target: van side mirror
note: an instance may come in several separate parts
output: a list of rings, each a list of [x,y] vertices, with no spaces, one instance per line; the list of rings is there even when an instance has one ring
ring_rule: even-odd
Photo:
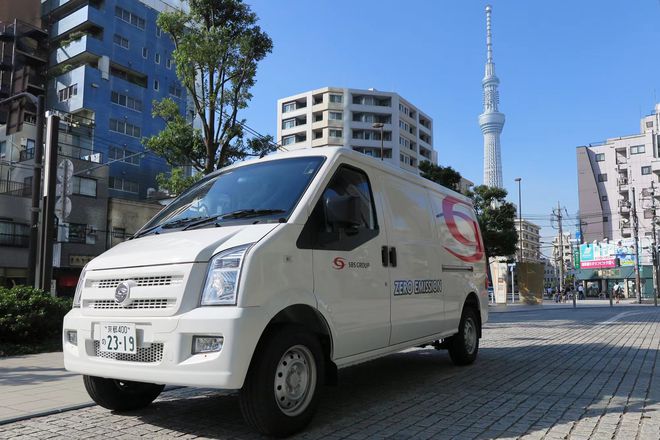
[[[361,203],[359,196],[349,195],[335,197],[326,201],[326,218],[329,224],[333,225],[334,227],[351,229],[356,228],[362,224],[362,218],[360,210]]]

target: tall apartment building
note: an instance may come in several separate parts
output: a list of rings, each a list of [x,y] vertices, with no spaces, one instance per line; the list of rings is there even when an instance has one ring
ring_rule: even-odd
[[[535,263],[539,262],[541,257],[540,250],[540,227],[532,222],[523,218],[521,223],[517,218],[515,221],[515,227],[518,234],[517,252],[516,253],[517,257],[520,258],[520,246],[522,242],[522,258],[524,262],[531,262]]]
[[[660,104],[657,104],[654,113],[641,119],[639,134],[607,139],[606,141],[577,148],[577,162],[580,218],[585,242],[599,241],[607,239],[611,242],[633,238],[632,199],[634,189],[636,209],[639,222],[640,251],[642,251],[642,262],[648,258],[644,250],[650,243],[652,232],[652,201],[649,190],[653,182],[656,188],[655,195],[656,204],[660,205],[660,163],[659,138]]]
[[[419,109],[396,93],[379,91],[372,89],[367,90],[326,87],[279,99],[277,105],[277,142],[287,149],[329,146],[345,146],[374,157],[381,157],[381,145],[383,149],[383,159],[408,171],[419,173],[418,167],[421,161],[430,161],[437,165],[437,153],[433,147],[433,120]]]
[[[558,235],[552,239],[552,256],[551,263],[558,269],[561,261],[563,261],[563,265],[565,271],[564,273],[566,276],[567,271],[574,267],[574,251],[578,251],[576,247],[573,243],[570,233],[563,233],[563,236]],[[562,251],[563,253],[563,260],[562,259]]]

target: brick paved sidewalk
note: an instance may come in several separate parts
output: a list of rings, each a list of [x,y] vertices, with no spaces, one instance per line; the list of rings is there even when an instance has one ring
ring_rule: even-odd
[[[5,358],[0,358],[0,424],[8,420],[33,414],[56,410],[82,404],[90,403],[91,401],[84,388],[80,375],[68,372],[64,369],[61,351],[35,355],[17,356]]]
[[[340,371],[340,386],[326,388],[321,396],[319,412],[309,428],[297,437],[303,439],[438,438],[606,439],[660,439],[660,366],[657,362],[660,348],[660,309],[642,306],[621,308],[541,309],[512,313],[495,313],[484,332],[479,358],[475,365],[461,368],[452,366],[446,352],[418,348]],[[260,438],[242,421],[235,394],[185,388],[166,392],[148,409],[127,414],[115,414],[98,406],[0,426],[0,438],[244,438]]]

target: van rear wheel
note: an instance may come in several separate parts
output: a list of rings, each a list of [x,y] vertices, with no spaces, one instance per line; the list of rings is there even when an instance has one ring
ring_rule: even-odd
[[[450,357],[453,363],[460,366],[472,364],[476,360],[479,344],[479,323],[474,309],[470,307],[466,307],[463,311],[459,326],[459,332],[450,338],[447,345]]]
[[[107,409],[121,411],[127,411],[141,409],[146,407],[150,404],[159,396],[165,386],[149,383],[118,380],[85,375],[83,378],[84,385],[90,397],[99,405]]]
[[[239,397],[241,410],[246,421],[261,433],[272,436],[283,437],[291,435],[303,429],[312,419],[318,403],[318,393],[324,373],[323,353],[318,338],[300,327],[284,327],[270,333],[260,344]]]

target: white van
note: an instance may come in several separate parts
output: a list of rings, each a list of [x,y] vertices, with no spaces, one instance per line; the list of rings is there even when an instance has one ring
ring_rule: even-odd
[[[262,433],[284,437],[302,429],[314,415],[320,385],[336,380],[337,369],[412,347],[428,345],[448,349],[454,364],[465,365],[476,360],[482,325],[489,318],[484,248],[471,200],[432,182],[346,148],[318,148],[278,154],[238,164],[211,174],[178,197],[128,241],[113,248],[91,261],[82,272],[72,308],[62,325],[65,369],[85,375],[83,381],[94,402],[113,410],[133,410],[147,406],[159,395],[165,384],[240,390],[240,407],[247,421]]]

